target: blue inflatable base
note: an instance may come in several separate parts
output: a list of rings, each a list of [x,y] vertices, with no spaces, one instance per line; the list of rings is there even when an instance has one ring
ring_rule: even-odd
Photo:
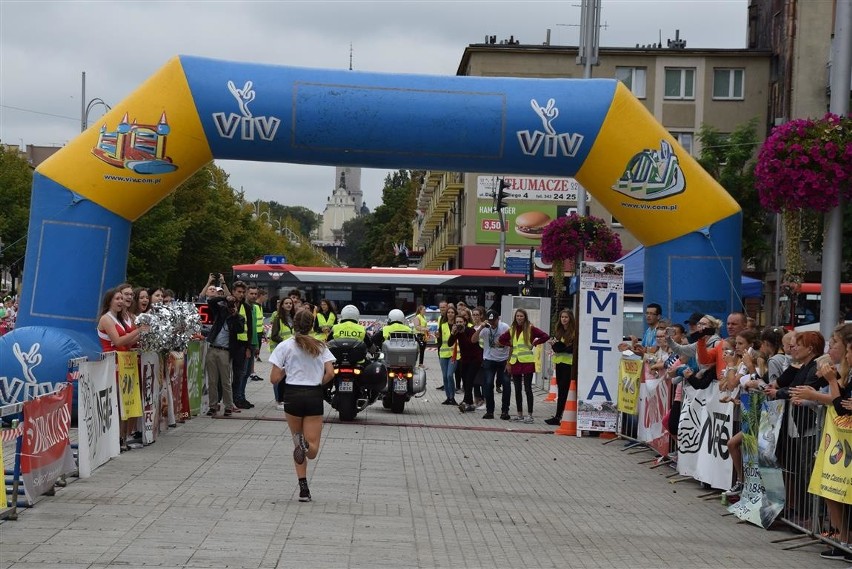
[[[100,360],[101,352],[99,343],[91,336],[70,329],[38,326],[29,326],[16,329],[0,337],[0,406],[21,402],[55,390],[57,384],[66,382],[68,373],[68,361],[74,358],[87,357],[91,360]],[[73,413],[76,408],[76,390]]]

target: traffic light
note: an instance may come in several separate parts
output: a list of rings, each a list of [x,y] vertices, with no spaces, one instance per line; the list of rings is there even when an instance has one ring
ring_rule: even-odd
[[[497,192],[495,195],[495,211],[499,212],[501,210],[506,206],[505,199],[506,201],[506,194],[505,190],[510,186],[504,179],[499,179]]]

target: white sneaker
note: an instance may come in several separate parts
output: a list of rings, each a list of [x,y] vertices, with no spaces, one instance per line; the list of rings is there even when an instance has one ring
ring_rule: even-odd
[[[285,406],[283,403],[279,403],[278,405],[277,403],[276,409],[280,411],[284,411],[285,410]]]
[[[523,417],[523,422],[526,424],[532,424],[534,421],[533,417],[530,415]]]
[[[524,417],[522,416],[512,416],[511,421],[516,422],[520,422],[524,421]]]
[[[474,408],[478,411],[484,410],[486,409],[486,405],[484,403]]]

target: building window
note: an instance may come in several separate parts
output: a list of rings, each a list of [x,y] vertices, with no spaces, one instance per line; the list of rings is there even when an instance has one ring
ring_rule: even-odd
[[[641,99],[646,97],[646,68],[642,67],[616,67],[616,78],[624,84],[636,97]]]
[[[744,69],[714,69],[713,99],[729,99],[740,100],[744,98]]]
[[[671,134],[689,155],[693,155],[693,144],[694,134],[686,132],[671,132]]]
[[[665,68],[665,82],[664,99],[694,99],[694,90],[695,68]]]

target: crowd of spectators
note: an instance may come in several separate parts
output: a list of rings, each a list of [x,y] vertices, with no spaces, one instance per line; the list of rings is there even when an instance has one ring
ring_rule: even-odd
[[[643,357],[645,378],[670,380],[673,388],[670,412],[665,425],[672,435],[673,451],[669,458],[677,460],[677,434],[684,383],[700,391],[717,382],[719,401],[734,403],[734,432],[727,445],[734,468],[732,487],[724,495],[736,501],[744,490],[743,437],[740,422],[740,394],[756,391],[762,393],[771,400],[787,400],[776,448],[777,459],[783,470],[786,494],[785,516],[797,522],[809,518],[807,489],[814,467],[821,426],[816,413],[820,405],[833,407],[839,415],[852,415],[852,324],[841,324],[836,327],[827,342],[819,332],[809,331],[797,333],[773,326],[757,330],[754,321],[739,311],[729,314],[724,324],[711,315],[695,313],[682,325],[665,320],[659,305],[650,304],[646,313],[646,333],[642,340],[633,336],[619,346],[622,351]],[[850,529],[850,506],[841,502],[825,499],[831,527],[825,533],[840,545],[821,552],[822,558],[852,561],[849,551]],[[625,424],[626,436],[635,437],[637,432],[628,432],[632,425]]]

